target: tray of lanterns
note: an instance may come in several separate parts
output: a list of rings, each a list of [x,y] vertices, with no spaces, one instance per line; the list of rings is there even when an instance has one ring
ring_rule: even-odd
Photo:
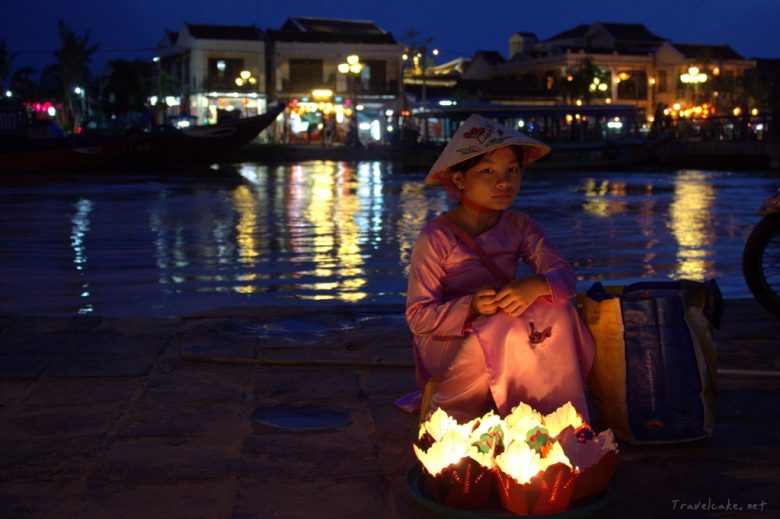
[[[407,474],[407,484],[416,500],[439,515],[450,518],[484,518],[532,515],[553,518],[586,517],[613,500],[616,489],[614,474],[618,459],[618,447],[611,429],[596,434],[569,402],[548,415],[543,415],[522,402],[503,419],[491,412],[462,425],[439,408],[420,427],[418,436],[413,448],[419,464],[412,467]]]

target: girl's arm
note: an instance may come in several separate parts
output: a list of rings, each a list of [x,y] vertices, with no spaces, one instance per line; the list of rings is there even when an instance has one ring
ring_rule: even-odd
[[[532,268],[535,273],[543,276],[549,288],[549,294],[553,303],[570,299],[576,295],[576,278],[573,270],[561,255],[557,248],[549,241],[535,222],[526,216],[525,229],[523,235],[524,239],[520,245],[524,261]]]
[[[412,254],[407,295],[406,319],[413,335],[459,336],[464,335],[472,306],[472,296],[465,296],[447,301],[443,300],[442,280],[445,274],[443,267],[443,263],[447,253],[446,244],[430,235],[424,230],[417,239]]]

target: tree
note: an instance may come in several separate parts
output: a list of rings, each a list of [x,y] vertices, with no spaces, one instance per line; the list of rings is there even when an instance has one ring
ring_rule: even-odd
[[[5,40],[0,38],[0,87],[5,88],[7,80],[11,72],[11,67],[12,63],[15,58],[15,54],[8,51]]]
[[[151,63],[140,60],[134,60],[130,61],[118,59],[109,62],[110,74],[103,90],[104,100],[104,106],[106,113],[116,115],[123,115],[128,113],[145,111],[145,106],[149,97],[155,93],[155,83],[153,79],[153,69]]]
[[[561,96],[568,103],[578,99],[588,104],[595,97],[602,97],[609,94],[599,90],[598,85],[603,84],[609,85],[609,74],[605,71],[594,64],[590,58],[584,58],[573,67],[568,70],[566,76],[560,80],[557,86],[557,95]]]
[[[33,100],[37,98],[38,91],[38,87],[33,77],[37,71],[33,68],[28,66],[24,66],[14,71],[13,75],[11,76],[10,87],[15,96],[23,100]]]
[[[99,47],[99,44],[89,44],[89,29],[81,36],[76,35],[60,18],[58,25],[60,36],[60,49],[55,52],[63,91],[63,101],[65,116],[62,127],[72,130],[74,109],[74,89],[78,86],[84,88],[90,76],[89,66],[92,62],[92,57]]]

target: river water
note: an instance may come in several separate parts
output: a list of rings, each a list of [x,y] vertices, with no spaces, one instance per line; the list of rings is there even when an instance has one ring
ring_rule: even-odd
[[[240,164],[202,174],[132,173],[4,184],[0,189],[0,311],[7,314],[61,315],[92,314],[121,317],[182,315],[227,306],[297,305],[315,308],[324,303],[404,303],[409,256],[417,233],[424,223],[449,207],[440,189],[423,187],[424,172],[399,171],[393,164],[378,162],[347,163],[318,161],[284,165]],[[741,252],[762,201],[780,185],[777,172],[743,172],[684,170],[640,172],[527,172],[515,206],[531,214],[574,267],[583,291],[595,281],[618,285],[642,279],[716,279],[726,298],[751,297],[741,275]]]

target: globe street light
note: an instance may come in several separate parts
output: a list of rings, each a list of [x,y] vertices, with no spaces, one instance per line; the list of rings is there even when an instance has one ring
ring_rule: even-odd
[[[687,73],[680,74],[680,79],[684,84],[693,84],[693,104],[696,104],[697,99],[697,90],[698,84],[706,82],[708,78],[705,73],[700,72],[699,68],[695,66],[689,67]]]
[[[352,82],[352,112],[350,126],[350,130],[348,133],[348,139],[354,139],[353,144],[359,144],[359,140],[357,136],[357,78],[361,73],[364,65],[360,62],[359,55],[353,54],[346,57],[346,63],[339,64],[337,68],[339,72],[346,75],[348,80]]]

